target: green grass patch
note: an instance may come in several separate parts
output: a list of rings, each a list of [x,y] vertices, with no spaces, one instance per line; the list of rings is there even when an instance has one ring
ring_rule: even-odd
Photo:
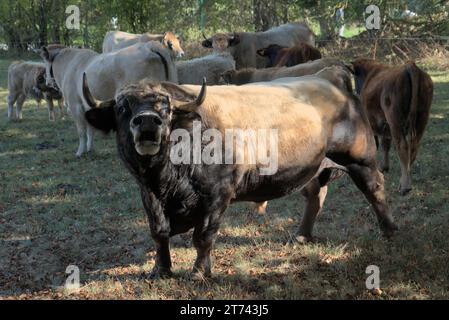
[[[70,118],[50,124],[45,107],[37,109],[35,101],[28,101],[24,108],[24,120],[20,123],[6,121],[6,71],[10,60],[1,60],[0,68],[0,298],[120,299],[396,299],[449,299],[448,279],[449,173],[449,73],[432,73],[436,88],[431,120],[413,172],[415,190],[405,199],[398,195],[399,166],[395,153],[391,153],[393,169],[386,177],[386,187],[392,211],[401,229],[395,238],[389,241],[382,238],[372,211],[361,194],[347,177],[335,182],[331,187],[324,211],[317,221],[315,232],[318,243],[293,247],[284,245],[296,231],[304,204],[301,196],[297,194],[270,202],[267,216],[252,215],[249,204],[234,205],[226,213],[213,255],[213,278],[203,283],[191,282],[184,277],[194,262],[195,250],[180,243],[172,245],[174,279],[148,282],[140,276],[152,268],[155,251],[137,186],[118,158],[113,137],[96,134],[95,154],[79,159],[75,158],[78,141],[74,123]],[[370,265],[378,265],[381,271],[382,296],[373,296],[365,289],[366,269]],[[72,293],[62,290],[66,277],[65,270],[71,263],[80,267],[82,287],[79,292]],[[48,150],[37,147],[43,144],[51,146]]]

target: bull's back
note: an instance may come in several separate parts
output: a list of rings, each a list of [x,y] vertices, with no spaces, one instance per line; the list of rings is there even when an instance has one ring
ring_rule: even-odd
[[[103,44],[103,53],[108,53],[122,49],[132,45],[138,42],[140,36],[139,34],[135,34],[119,31],[111,31],[106,34]]]

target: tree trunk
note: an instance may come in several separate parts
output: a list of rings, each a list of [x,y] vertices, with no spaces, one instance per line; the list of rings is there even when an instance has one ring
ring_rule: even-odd
[[[46,0],[40,0],[39,5],[39,34],[38,39],[39,37],[39,45],[40,47],[45,46],[48,44],[47,30],[47,25],[46,4]]]
[[[84,23],[84,27],[83,38],[84,48],[89,48],[89,28],[88,30],[89,23],[88,14],[91,6],[90,5],[90,0],[89,0],[85,2],[85,6]]]

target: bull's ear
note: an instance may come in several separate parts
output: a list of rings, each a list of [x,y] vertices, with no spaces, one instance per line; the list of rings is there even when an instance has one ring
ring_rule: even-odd
[[[206,48],[212,48],[212,41],[211,39],[207,39],[203,41],[202,42],[202,46]]]
[[[346,68],[353,74],[355,74],[355,69],[353,63],[349,64],[345,64]]]
[[[51,62],[50,59],[50,54],[47,48],[48,47],[43,46],[39,51],[40,56],[46,61]]]
[[[265,57],[266,55],[266,49],[264,48],[265,49],[261,49],[257,50],[257,54],[260,56]]]
[[[107,134],[111,131],[117,131],[117,125],[114,110],[114,106],[109,106],[105,107],[96,108],[89,110],[85,113],[85,117],[89,124],[95,128],[102,131]]]
[[[232,37],[231,39],[230,37],[229,43],[229,47],[233,47],[238,45],[240,42],[240,35],[239,35],[235,33],[234,33]]]

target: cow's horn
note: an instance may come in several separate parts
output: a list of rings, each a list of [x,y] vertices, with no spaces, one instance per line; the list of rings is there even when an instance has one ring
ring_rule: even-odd
[[[204,33],[203,31],[202,34],[202,35],[205,40],[209,40]]]
[[[95,99],[91,93],[89,88],[88,85],[86,73],[84,71],[83,76],[83,84],[82,89],[84,98],[89,107],[94,108],[96,108],[100,106],[101,102]]]
[[[197,110],[197,108],[203,104],[206,98],[207,90],[207,82],[205,77],[204,76],[202,87],[200,92],[197,98],[193,101],[189,103],[177,106],[177,109],[189,112],[193,112]]]

